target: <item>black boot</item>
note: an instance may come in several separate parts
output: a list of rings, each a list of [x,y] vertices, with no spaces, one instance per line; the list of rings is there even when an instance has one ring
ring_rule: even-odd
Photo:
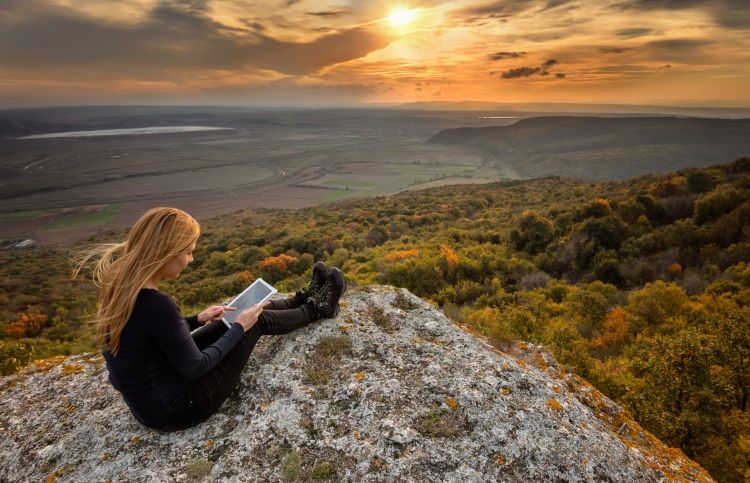
[[[311,292],[308,301],[312,303],[322,317],[331,318],[336,316],[340,311],[339,301],[346,288],[346,283],[342,272],[336,267],[329,270],[326,281],[320,289],[314,292]]]
[[[321,290],[321,289],[326,282],[329,270],[324,262],[319,261],[314,264],[312,272],[312,277],[309,285],[302,291],[297,293],[298,296],[303,297],[305,301],[314,294]]]

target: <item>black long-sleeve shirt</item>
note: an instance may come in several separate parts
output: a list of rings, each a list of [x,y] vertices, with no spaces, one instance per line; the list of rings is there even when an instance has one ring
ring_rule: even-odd
[[[121,332],[119,353],[115,356],[109,351],[103,352],[111,383],[122,395],[137,420],[148,426],[160,426],[185,403],[188,393],[189,381],[207,373],[242,339],[244,332],[240,324],[236,323],[212,344],[200,351],[190,335],[190,331],[200,326],[196,316],[182,318],[179,309],[168,295],[153,289],[140,289],[131,317]]]

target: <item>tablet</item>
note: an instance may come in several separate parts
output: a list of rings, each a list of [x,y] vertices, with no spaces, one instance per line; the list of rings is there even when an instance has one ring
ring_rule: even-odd
[[[238,308],[234,311],[225,311],[222,321],[230,328],[240,313],[256,304],[262,303],[269,299],[278,290],[259,277],[227,306]]]

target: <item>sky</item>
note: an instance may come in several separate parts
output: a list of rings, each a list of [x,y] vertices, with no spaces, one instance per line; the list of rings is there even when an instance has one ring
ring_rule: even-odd
[[[292,0],[257,1],[223,0],[0,0],[0,108],[51,105],[123,104],[210,104],[240,106],[333,106],[445,101],[602,103],[740,107],[750,106],[750,0],[470,0],[454,1],[374,0],[370,1]]]

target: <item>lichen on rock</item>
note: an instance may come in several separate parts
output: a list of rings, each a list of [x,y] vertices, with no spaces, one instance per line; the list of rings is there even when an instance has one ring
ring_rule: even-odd
[[[349,294],[338,318],[319,321],[285,336],[261,338],[236,390],[214,417],[185,431],[165,433],[145,428],[135,421],[119,394],[109,385],[101,356],[89,354],[43,361],[0,380],[0,421],[1,441],[0,481],[100,481],[104,480],[307,481],[712,481],[706,472],[679,451],[667,447],[631,420],[625,411],[575,375],[565,373],[543,349],[528,343],[506,353],[452,323],[443,313],[401,288],[371,286]]]

